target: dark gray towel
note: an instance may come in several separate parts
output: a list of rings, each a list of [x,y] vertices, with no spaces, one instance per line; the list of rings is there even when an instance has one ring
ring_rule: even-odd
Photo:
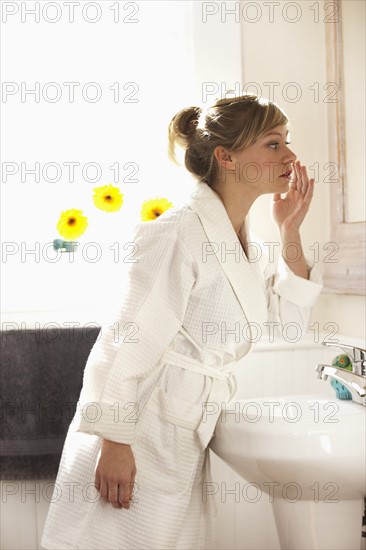
[[[96,327],[72,327],[63,329],[50,328],[46,329],[1,331],[0,375],[1,385],[0,448],[0,480],[18,479],[44,479],[56,476],[66,434],[74,414],[82,385],[83,373],[87,359],[101,328]]]

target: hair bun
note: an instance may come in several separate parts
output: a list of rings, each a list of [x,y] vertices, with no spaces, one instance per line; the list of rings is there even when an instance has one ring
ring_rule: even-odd
[[[179,111],[172,119],[168,127],[169,139],[168,152],[170,159],[177,163],[177,160],[175,151],[176,145],[185,149],[191,146],[191,140],[195,134],[196,130],[202,110],[200,107],[192,107],[185,108]]]
[[[196,130],[202,110],[200,107],[193,107],[193,106],[181,110],[176,116],[176,123],[175,127],[177,132],[180,136],[190,138],[196,131]]]

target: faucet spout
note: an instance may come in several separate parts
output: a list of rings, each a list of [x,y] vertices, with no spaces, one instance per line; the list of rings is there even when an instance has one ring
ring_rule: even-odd
[[[351,391],[353,400],[366,406],[366,349],[342,343],[335,342],[323,341],[321,345],[332,347],[337,347],[348,355],[352,363],[352,372],[338,367],[334,365],[319,364],[315,369],[318,374],[318,378],[325,380],[327,380],[328,376],[340,382]]]
[[[324,364],[318,364],[315,370],[318,372],[318,377],[326,381],[328,376],[339,381],[340,382],[351,391],[354,396],[356,396],[356,401],[366,405],[366,377],[360,375],[337,367]]]

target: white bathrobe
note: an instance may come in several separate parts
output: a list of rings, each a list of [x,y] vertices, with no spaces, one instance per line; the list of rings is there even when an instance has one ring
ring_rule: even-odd
[[[203,483],[210,480],[209,443],[222,408],[234,397],[236,390],[235,369],[238,361],[250,352],[255,341],[268,331],[268,322],[277,327],[306,332],[312,307],[322,289],[322,278],[318,268],[307,259],[310,276],[308,280],[296,276],[280,256],[277,268],[266,252],[270,251],[250,232],[249,259],[244,253],[221,199],[207,184],[197,183],[189,201],[181,208],[170,209],[156,220],[138,224],[133,235],[137,250],[126,267],[128,275],[118,315],[103,325],[87,361],[78,407],[66,438],[52,499],[41,543],[46,549],[211,549],[216,509],[212,499],[202,498]],[[116,509],[102,499],[94,487],[95,471],[103,438],[130,444],[135,457],[137,471],[133,501],[130,509]]]

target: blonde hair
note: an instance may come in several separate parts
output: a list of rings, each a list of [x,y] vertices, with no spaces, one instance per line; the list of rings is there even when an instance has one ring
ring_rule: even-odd
[[[285,113],[274,103],[254,95],[244,95],[239,97],[220,99],[204,113],[200,107],[190,107],[180,110],[171,120],[168,131],[169,135],[168,155],[173,162],[178,163],[176,155],[176,145],[186,150],[184,158],[185,166],[189,172],[210,186],[214,186],[219,170],[219,166],[214,155],[214,151],[217,146],[221,146],[230,152],[241,150],[251,145],[264,133],[279,125],[284,125],[288,123],[288,119]]]

